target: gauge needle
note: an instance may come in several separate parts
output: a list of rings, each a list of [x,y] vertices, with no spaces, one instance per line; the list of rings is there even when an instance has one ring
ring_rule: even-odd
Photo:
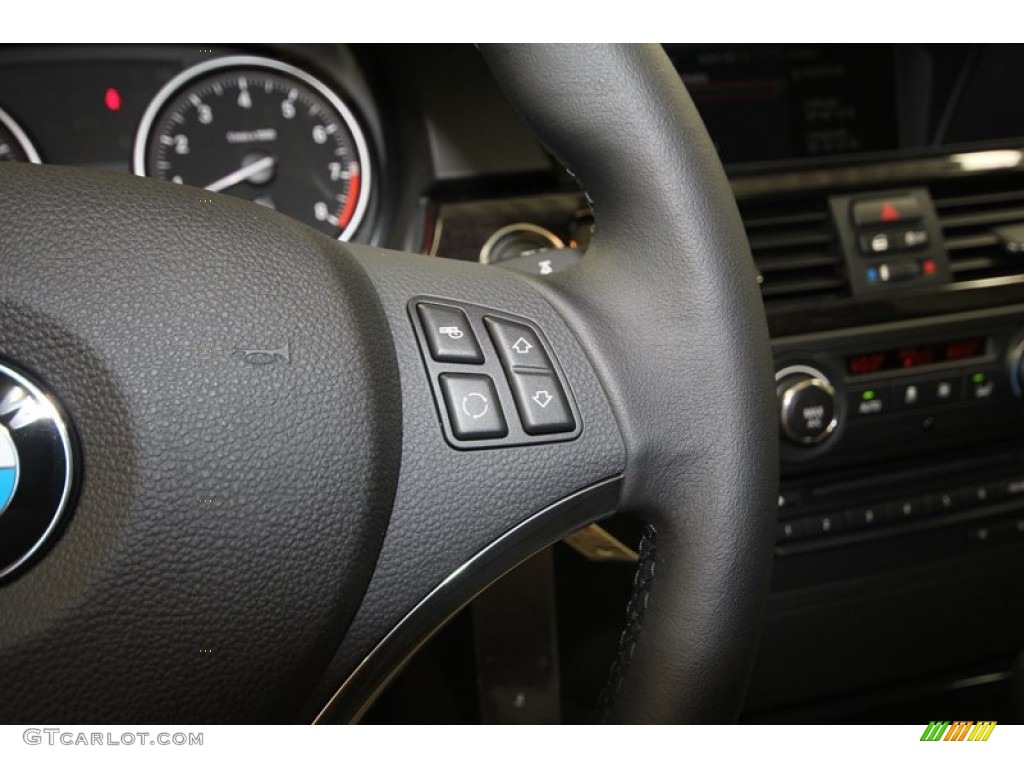
[[[243,166],[206,186],[205,189],[209,191],[218,192],[235,185],[271,168],[275,162],[275,157],[269,156]]]

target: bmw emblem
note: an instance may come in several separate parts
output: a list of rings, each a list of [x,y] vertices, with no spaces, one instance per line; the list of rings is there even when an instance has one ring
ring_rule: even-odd
[[[0,426],[0,513],[4,512],[14,495],[17,485],[19,468],[18,463],[18,454],[9,433],[5,427]]]
[[[73,487],[75,460],[68,424],[56,402],[26,375],[0,362],[0,578],[9,576],[30,561],[57,529],[62,517],[69,505]]]

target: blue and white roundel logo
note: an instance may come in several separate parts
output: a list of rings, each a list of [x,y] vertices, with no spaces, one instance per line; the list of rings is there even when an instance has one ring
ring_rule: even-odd
[[[9,576],[32,563],[43,552],[48,541],[54,540],[62,518],[72,502],[75,462],[70,425],[55,398],[28,374],[0,361],[0,589]]]
[[[0,515],[4,512],[14,495],[18,483],[19,469],[18,455],[13,440],[5,427],[0,424]]]

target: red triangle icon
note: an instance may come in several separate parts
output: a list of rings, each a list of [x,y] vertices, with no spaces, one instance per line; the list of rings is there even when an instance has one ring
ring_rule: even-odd
[[[900,220],[901,214],[898,208],[889,201],[883,201],[881,208],[881,220],[887,222],[892,222]]]

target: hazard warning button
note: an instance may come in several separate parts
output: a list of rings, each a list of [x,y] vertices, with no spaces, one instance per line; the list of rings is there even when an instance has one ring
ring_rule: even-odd
[[[853,222],[857,227],[884,224],[893,224],[917,221],[921,219],[921,210],[917,199],[911,195],[901,195],[884,198],[863,199],[853,201],[851,209]]]

